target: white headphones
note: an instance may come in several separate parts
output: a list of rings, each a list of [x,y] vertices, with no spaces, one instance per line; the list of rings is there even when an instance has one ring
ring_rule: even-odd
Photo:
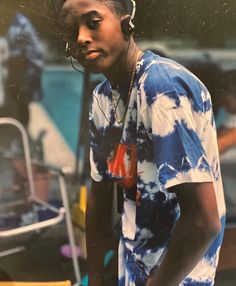
[[[122,32],[128,37],[134,33],[135,29],[135,27],[133,23],[133,20],[135,16],[136,12],[136,4],[135,0],[130,0],[130,5],[132,5],[132,7],[126,7],[126,9],[131,11],[130,16],[129,18],[126,18],[121,21],[121,24]]]
[[[132,20],[134,19],[136,12],[136,4],[135,0],[130,0],[132,4],[132,9],[131,16],[130,20],[132,21],[130,21],[131,23],[129,24],[133,25]],[[134,26],[133,27],[134,29]]]

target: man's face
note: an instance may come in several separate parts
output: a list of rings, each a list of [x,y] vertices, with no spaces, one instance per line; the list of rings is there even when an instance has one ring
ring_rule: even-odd
[[[78,60],[80,64],[92,72],[97,72],[106,73],[116,63],[121,59],[127,49],[127,42],[124,38],[121,28],[120,21],[120,17],[113,12],[111,10],[108,6],[101,2],[96,0],[67,0],[63,6],[63,10],[65,17],[65,23],[66,37],[73,57]]]

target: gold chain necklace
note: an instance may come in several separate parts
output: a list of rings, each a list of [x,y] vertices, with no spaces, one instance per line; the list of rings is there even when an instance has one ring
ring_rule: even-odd
[[[136,66],[140,56],[142,52],[143,51],[139,51],[137,54],[136,60],[132,71],[131,77],[130,84],[128,92],[127,103],[126,103],[124,115],[122,119],[118,119],[116,112],[120,101],[121,95],[120,95],[118,99],[117,104],[115,104],[115,101],[112,94],[112,109],[114,114],[115,120],[118,124],[124,122],[128,108],[131,95],[134,83],[135,76],[136,72]]]

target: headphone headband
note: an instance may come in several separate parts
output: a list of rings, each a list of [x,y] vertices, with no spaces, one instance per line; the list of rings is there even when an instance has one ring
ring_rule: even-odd
[[[132,5],[131,19],[132,21],[134,19],[136,12],[136,4],[135,0],[130,0]]]

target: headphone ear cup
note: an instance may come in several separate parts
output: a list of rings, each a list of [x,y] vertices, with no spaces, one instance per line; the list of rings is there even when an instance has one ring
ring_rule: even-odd
[[[121,21],[121,29],[122,31],[125,36],[131,36],[135,29],[133,24],[131,20],[129,19],[131,18],[126,18],[122,20]]]

